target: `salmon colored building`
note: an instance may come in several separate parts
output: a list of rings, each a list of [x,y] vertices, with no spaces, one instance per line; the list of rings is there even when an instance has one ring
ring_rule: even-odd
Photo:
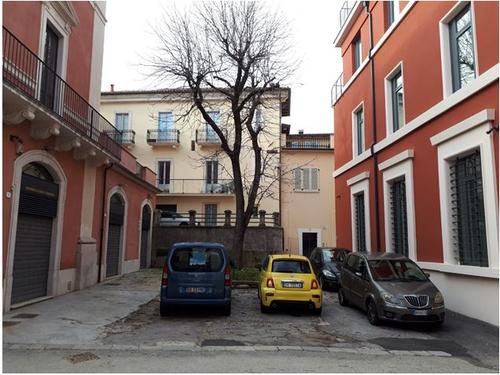
[[[341,12],[341,27],[333,44],[342,50],[343,72],[332,89],[336,146],[335,155],[335,189],[337,246],[365,252],[385,251],[401,253],[416,261],[425,270],[444,295],[446,306],[451,310],[498,325],[499,259],[498,234],[498,76],[499,36],[498,2],[473,2],[360,1],[345,3]]]
[[[99,106],[105,20],[105,2],[32,2],[3,2],[3,9],[3,300],[5,312],[16,307],[87,287],[107,278],[148,266],[150,255],[152,212],[155,205],[155,173],[136,162],[135,157],[121,146],[122,134],[99,113]]]

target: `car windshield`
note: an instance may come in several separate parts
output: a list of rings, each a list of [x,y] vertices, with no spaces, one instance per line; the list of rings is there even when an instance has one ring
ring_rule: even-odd
[[[274,260],[272,266],[272,272],[281,273],[311,273],[310,267],[308,262],[301,260]]]
[[[374,280],[379,281],[426,281],[428,280],[426,276],[414,262],[407,260],[370,260],[369,263],[370,270]]]
[[[330,263],[334,261],[335,259],[335,251],[334,253],[333,249],[323,249],[322,251],[323,261],[326,263]]]
[[[222,250],[218,248],[192,247],[190,248],[179,248],[174,250],[171,259],[171,264],[172,270],[179,272],[220,272],[224,263]]]

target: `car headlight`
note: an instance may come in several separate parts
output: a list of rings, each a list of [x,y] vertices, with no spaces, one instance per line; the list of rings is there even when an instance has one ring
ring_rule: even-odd
[[[326,277],[335,278],[336,278],[336,275],[330,271],[328,270],[323,270],[322,272]]]
[[[441,293],[439,292],[438,291],[434,297],[434,304],[439,305],[445,304],[444,303],[444,299]]]
[[[385,302],[389,304],[391,304],[401,306],[403,305],[403,301],[399,298],[392,295],[388,293],[382,293],[382,297]]]

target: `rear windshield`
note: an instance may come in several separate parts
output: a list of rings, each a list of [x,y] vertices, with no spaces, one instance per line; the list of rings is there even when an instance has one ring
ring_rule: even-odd
[[[274,260],[272,266],[272,272],[283,273],[311,273],[310,267],[308,262],[301,260]]]
[[[172,270],[180,272],[217,272],[221,271],[224,263],[223,253],[221,249],[217,248],[193,247],[191,248],[183,248],[175,249],[172,255],[170,263]]]

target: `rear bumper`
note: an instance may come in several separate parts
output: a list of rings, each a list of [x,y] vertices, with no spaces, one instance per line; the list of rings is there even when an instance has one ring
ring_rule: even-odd
[[[177,305],[229,305],[231,302],[231,291],[230,287],[225,287],[225,292],[223,298],[200,298],[178,297],[173,298],[168,296],[168,288],[162,286],[160,296],[160,300],[162,304]]]
[[[436,322],[440,322],[444,321],[445,315],[445,310],[444,305],[439,307],[435,307],[428,309],[412,309],[404,307],[395,306],[389,305],[380,305],[378,311],[380,319],[391,321],[410,322],[423,323]],[[426,315],[415,315],[414,311],[426,311]]]
[[[279,290],[272,288],[263,288],[262,293],[262,302],[264,306],[269,307],[273,302],[282,303],[313,303],[316,308],[320,308],[322,304],[322,293],[321,289],[319,289],[308,291],[289,291]]]

